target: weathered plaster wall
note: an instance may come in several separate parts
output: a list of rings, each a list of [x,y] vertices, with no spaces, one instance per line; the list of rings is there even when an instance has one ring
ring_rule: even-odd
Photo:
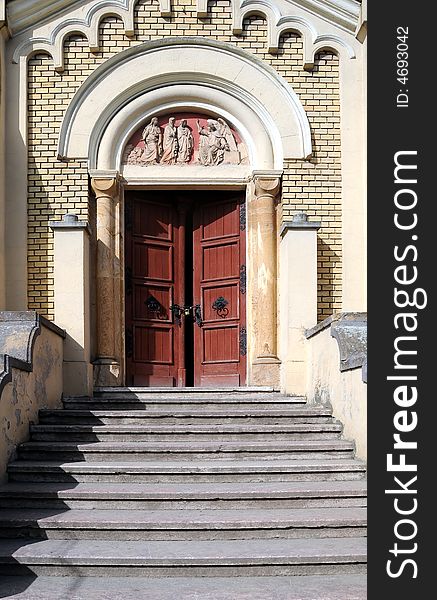
[[[356,444],[356,451],[359,458],[366,459],[367,455],[367,387],[362,378],[362,368],[357,368],[341,372],[339,367],[340,359],[337,341],[331,335],[331,330],[329,326],[307,340],[308,363],[308,402],[314,404],[331,405],[334,416],[340,420],[344,426],[343,436],[347,439],[354,440]]]
[[[122,21],[114,17],[105,17],[99,27],[99,52],[90,53],[87,41],[79,35],[69,36],[64,47],[64,70],[61,74],[54,71],[51,58],[41,53],[30,59],[28,71],[29,98],[28,137],[29,142],[28,229],[28,306],[51,318],[54,314],[53,285],[53,239],[47,223],[60,218],[69,211],[90,222],[87,168],[84,162],[59,163],[56,156],[59,128],[66,108],[77,89],[95,68],[115,54],[133,45],[167,36],[199,35],[234,44],[253,53],[270,65],[291,84],[306,110],[312,130],[314,154],[310,161],[295,161],[286,163],[283,177],[282,211],[285,221],[296,211],[304,211],[323,222],[319,233],[318,318],[322,319],[341,308],[342,279],[341,258],[341,137],[339,77],[339,58],[329,51],[317,54],[314,70],[303,70],[303,39],[296,34],[288,32],[281,37],[278,52],[274,55],[267,52],[267,23],[262,17],[253,15],[245,19],[242,35],[237,36],[232,33],[231,3],[227,0],[218,0],[209,3],[209,16],[201,20],[196,16],[196,0],[178,0],[173,3],[173,17],[165,19],[160,16],[158,3],[140,0],[135,7],[135,35],[130,39],[124,35]]]
[[[62,372],[63,350],[63,338],[52,330],[42,325],[40,333],[35,341],[33,349],[33,370],[29,372],[16,368],[12,368],[12,381],[5,386],[0,395],[0,482],[6,478],[6,468],[8,463],[14,456],[17,445],[27,440],[29,435],[29,424],[37,422],[39,408],[61,408],[61,403],[63,383]]]

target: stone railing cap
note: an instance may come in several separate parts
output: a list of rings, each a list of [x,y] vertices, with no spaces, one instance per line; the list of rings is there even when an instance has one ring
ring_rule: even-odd
[[[89,235],[90,233],[90,229],[88,221],[80,221],[77,215],[73,213],[66,213],[61,221],[49,221],[49,226],[52,230],[81,229],[85,229]]]
[[[321,221],[309,221],[306,213],[301,212],[294,215],[291,221],[284,221],[281,227],[280,234],[282,236],[290,229],[294,229],[317,230],[321,228]]]

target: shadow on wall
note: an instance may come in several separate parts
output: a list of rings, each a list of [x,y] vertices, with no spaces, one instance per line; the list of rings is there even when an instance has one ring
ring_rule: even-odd
[[[338,272],[341,266],[341,258],[335,250],[321,238],[319,233],[317,240],[317,321],[319,322],[330,316],[342,308],[335,303],[341,298],[341,272]]]
[[[60,329],[33,311],[0,311],[0,354],[5,367],[0,374],[0,477],[6,476],[5,470],[8,461],[16,455],[16,447],[20,453],[20,444],[24,447],[29,436],[29,426],[37,420],[40,409],[55,409],[59,407],[62,393],[62,375],[64,331]],[[25,590],[35,577],[32,569],[20,563],[19,549],[30,544],[36,544],[38,536],[32,535],[20,522],[22,507],[26,505],[27,485],[15,492],[5,484],[0,489],[0,575],[20,574],[14,580],[12,590],[5,588],[6,583],[2,578],[1,597],[7,597]],[[31,513],[28,517],[38,525],[38,513]],[[45,538],[43,531],[38,538]],[[37,456],[32,456],[31,460],[37,460]],[[59,512],[59,505],[55,510]]]

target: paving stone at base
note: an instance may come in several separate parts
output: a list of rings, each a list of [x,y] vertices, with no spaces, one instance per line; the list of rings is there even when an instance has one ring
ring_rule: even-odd
[[[135,577],[123,578],[102,578],[42,577],[37,579],[29,578],[3,577],[0,583],[0,597],[16,600],[174,600],[250,600],[366,600],[366,575],[333,575],[321,577],[316,576],[298,577],[260,577],[231,579],[225,578],[194,578],[148,579],[145,584],[144,579]]]

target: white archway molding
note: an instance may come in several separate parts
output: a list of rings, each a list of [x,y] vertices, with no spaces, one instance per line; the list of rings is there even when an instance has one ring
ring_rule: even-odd
[[[117,169],[123,146],[134,129],[149,116],[169,110],[194,108],[225,115],[241,133],[249,148],[252,169],[281,169],[283,159],[292,158],[306,159],[311,155],[311,136],[309,122],[298,97],[287,83],[270,67],[249,53],[222,42],[186,37],[152,41],[126,50],[113,57],[95,70],[75,94],[65,114],[60,133],[58,153],[61,160],[88,158],[90,169]]]
[[[99,170],[120,170],[123,151],[131,135],[143,124],[155,116],[172,112],[194,111],[224,118],[239,132],[248,149],[250,165],[255,169],[263,169],[282,168],[282,147],[280,134],[268,114],[256,114],[251,108],[234,97],[213,86],[197,85],[186,82],[175,85],[161,86],[138,96],[118,111],[105,127],[103,126],[109,115],[102,115],[101,121],[96,128],[97,132],[103,131],[101,137],[97,134],[92,137],[90,147],[89,168]]]

